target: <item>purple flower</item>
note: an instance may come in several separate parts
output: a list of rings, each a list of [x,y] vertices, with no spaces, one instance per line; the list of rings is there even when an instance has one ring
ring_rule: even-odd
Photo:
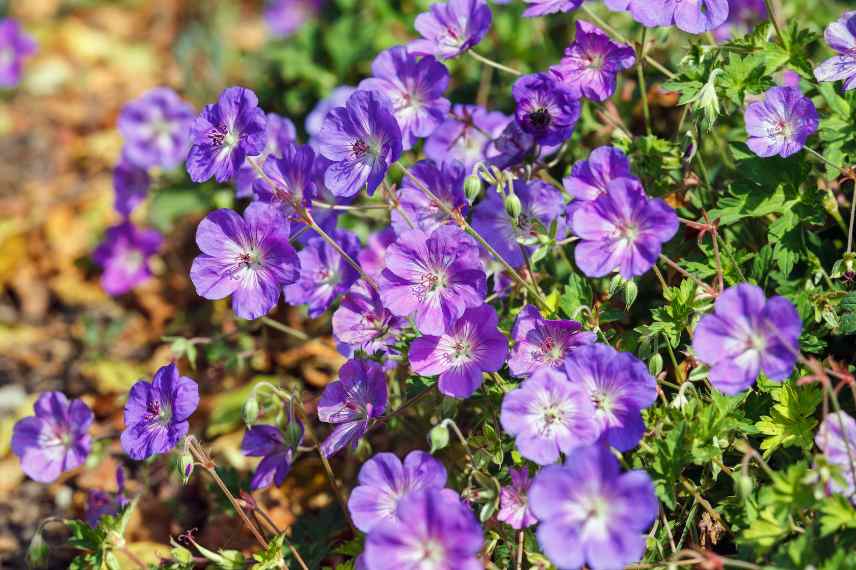
[[[69,401],[65,395],[59,392],[46,392],[41,394],[33,406],[35,415],[20,419],[14,426],[11,441],[12,452],[19,457],[23,472],[32,479],[41,483],[48,483],[57,479],[61,473],[77,468],[84,463],[91,449],[91,438],[88,432],[93,419],[93,414],[89,407],[79,399]]]
[[[676,234],[679,224],[676,214],[663,200],[647,198],[638,180],[621,178],[608,182],[608,191],[596,199],[573,210],[572,227],[575,234],[582,239],[575,248],[575,260],[582,272],[589,277],[602,277],[617,269],[625,279],[644,274],[656,263],[664,243],[668,241]]]
[[[364,185],[371,195],[383,179],[389,166],[398,160],[402,151],[402,133],[386,99],[372,91],[357,90],[349,97],[345,107],[336,107],[328,113],[317,138],[321,155],[333,163],[325,172],[325,185],[337,196],[351,196],[357,194]]]
[[[170,88],[161,87],[150,90],[124,106],[118,120],[118,128],[124,140],[123,156],[133,164],[141,168],[160,167],[166,169],[173,169],[186,159],[190,143],[190,128],[194,121],[194,111],[192,106],[182,100],[178,94]]]
[[[284,147],[296,143],[297,137],[296,128],[291,120],[273,113],[267,113],[266,118],[266,145],[260,156],[256,159],[260,162],[266,161],[268,157],[282,157]],[[237,198],[247,198],[253,196],[253,185],[259,178],[258,172],[249,162],[249,157],[235,175],[234,180]]]
[[[308,313],[311,318],[318,317],[359,278],[358,274],[329,243],[320,237],[312,237],[298,255],[300,262],[299,276],[295,282],[285,287],[284,291],[286,302],[293,305],[308,303]],[[343,230],[335,230],[331,235],[353,260],[359,250],[359,239],[353,234]]]
[[[21,78],[24,59],[34,54],[37,49],[37,44],[30,36],[23,32],[19,23],[12,18],[0,20],[0,88],[4,87],[8,88],[16,86]]]
[[[382,301],[394,315],[404,317],[414,316],[416,326],[423,334],[440,335],[460,317],[467,308],[480,306],[484,303],[486,279],[477,244],[465,233],[453,226],[442,226],[429,235],[417,229],[404,232],[388,249],[386,256],[386,268],[382,274],[380,284]]]
[[[198,385],[194,380],[180,375],[174,363],[162,367],[156,372],[151,383],[141,380],[135,383],[130,390],[124,410],[125,428],[120,437],[122,448],[132,459],[139,460],[170,451],[187,434],[189,426],[188,419],[197,408],[199,401]]]
[[[220,209],[211,213],[199,224],[196,234],[196,241],[202,253],[194,259],[189,275],[199,295],[207,299],[221,299],[232,295],[232,308],[236,315],[245,319],[256,319],[270,312],[278,302],[282,287],[297,280],[300,269],[300,260],[289,242],[289,224],[277,209],[268,205],[256,202],[247,207],[242,217],[231,209]]]
[[[492,22],[492,13],[485,0],[450,0],[446,3],[436,3],[431,5],[428,12],[417,15],[414,24],[415,29],[422,35],[422,39],[412,41],[407,47],[414,53],[435,56],[442,59],[455,58],[478,44],[486,34]]]
[[[163,240],[162,236],[155,230],[137,228],[129,220],[107,229],[104,239],[92,254],[93,259],[103,270],[101,285],[110,295],[122,295],[150,277],[149,258],[156,254]]]
[[[594,407],[594,417],[599,433],[604,435],[610,445],[623,452],[636,446],[644,434],[645,427],[640,411],[652,405],[656,399],[656,382],[645,365],[630,353],[618,352],[608,345],[596,344],[578,348],[570,353],[565,362],[565,372],[571,384],[579,385],[588,396]]]
[[[510,468],[509,473],[512,481],[511,485],[502,487],[500,491],[500,508],[497,518],[518,530],[534,525],[538,522],[529,505],[528,494],[531,483],[527,467],[523,467],[519,469]]]
[[[629,9],[634,18],[647,27],[666,26],[676,25],[680,30],[693,34],[700,34],[715,29],[727,20],[729,12],[729,5],[728,0],[629,0]]]
[[[411,149],[419,138],[427,137],[444,121],[450,109],[451,103],[442,96],[448,86],[449,80],[448,70],[432,56],[418,57],[410,52],[403,46],[395,46],[379,54],[372,63],[373,77],[362,81],[359,85],[359,89],[375,91],[390,101],[393,114],[401,130],[403,151]]]
[[[192,145],[187,160],[186,166],[191,178],[194,182],[203,182],[215,177],[218,182],[224,182],[232,179],[244,163],[247,156],[259,155],[264,151],[267,140],[265,113],[258,107],[258,99],[253,91],[240,87],[230,87],[221,93],[218,103],[207,105],[193,123],[191,129]]]
[[[578,201],[593,201],[601,195],[607,193],[609,182],[617,178],[635,178],[632,174],[629,161],[624,153],[620,149],[610,146],[602,146],[593,150],[587,159],[575,163],[572,168],[571,174],[563,179],[563,187]]]
[[[384,306],[378,292],[360,279],[351,286],[350,290],[344,295],[337,310],[333,313],[332,320],[333,333],[337,341],[347,344],[354,348],[359,348],[371,356],[380,351],[387,352],[395,343],[406,323],[403,319],[392,315]]]
[[[824,454],[829,463],[839,468],[839,472],[843,480],[843,485],[838,481],[834,480],[830,481],[830,490],[833,492],[842,493],[856,505],[856,421],[844,411],[829,413],[823,421],[815,437],[815,442]]]
[[[827,44],[839,54],[824,62],[813,71],[818,81],[824,82],[844,80],[844,90],[851,90],[856,88],[856,11],[845,12],[837,21],[832,23],[826,28],[825,37]]]
[[[482,383],[484,373],[498,371],[504,364],[508,354],[508,340],[498,331],[498,317],[495,310],[489,304],[474,308],[470,308],[440,336],[426,335],[413,340],[410,348],[409,357],[414,372],[424,376],[439,376],[439,389],[441,393],[456,398],[465,398],[471,396]]]
[[[714,387],[727,394],[736,394],[751,386],[762,369],[770,380],[781,381],[790,376],[797,358],[802,324],[796,309],[790,301],[779,295],[766,300],[763,290],[755,285],[743,283],[725,290],[716,300],[713,313],[703,317],[696,328],[693,340],[693,349],[698,359],[710,366],[709,378]]]
[[[393,210],[391,214],[391,223],[396,232],[400,234],[410,229],[418,229],[429,234],[442,225],[452,223],[452,221],[439,205],[425,194],[409,176],[404,176],[398,194],[400,209]],[[411,167],[409,172],[448,207],[465,215],[468,203],[463,188],[465,173],[463,166],[459,162],[454,161],[438,165],[431,160],[421,160]]]
[[[410,493],[400,501],[396,512],[397,520],[387,519],[374,526],[366,539],[364,562],[367,570],[418,570],[435,569],[480,570],[484,567],[478,556],[483,543],[483,532],[471,510],[463,503],[453,491],[446,489],[428,489],[420,492]]]
[[[631,68],[635,62],[635,52],[629,45],[613,42],[606,33],[599,28],[584,21],[577,21],[575,41],[564,51],[564,56],[558,65],[551,67],[551,71],[557,75],[561,83],[566,86],[575,98],[585,97],[594,101],[605,101],[614,94],[616,86],[616,76],[623,70]]]
[[[272,0],[265,9],[264,16],[265,21],[273,36],[283,38],[289,37],[300,29],[306,22],[317,14],[323,4],[323,0]]]
[[[333,89],[327,97],[318,102],[306,117],[304,126],[307,133],[310,137],[310,144],[314,146],[315,138],[321,131],[325,117],[332,109],[345,106],[348,99],[356,90],[356,88],[348,85],[342,85]]]
[[[378,453],[362,466],[358,477],[359,485],[353,489],[348,502],[348,507],[355,526],[360,530],[367,533],[383,521],[400,522],[396,514],[399,503],[410,493],[431,489],[443,489],[446,483],[447,475],[444,465],[427,453],[417,450],[409,453],[403,463],[394,453]]]
[[[337,425],[333,431],[321,445],[321,450],[327,458],[349,444],[355,448],[359,440],[365,433],[371,420],[382,415],[386,407],[388,394],[385,374],[380,365],[372,361],[353,359],[348,361],[339,369],[339,379],[326,386],[318,403],[318,420]]]
[[[388,226],[369,236],[366,245],[358,254],[357,260],[365,273],[377,281],[379,281],[382,273],[386,265],[385,260],[387,248],[396,241],[396,237],[395,230]]]
[[[87,523],[93,527],[97,526],[102,516],[106,515],[113,516],[119,513],[119,511],[129,503],[128,499],[125,495],[125,475],[124,468],[120,466],[116,469],[117,492],[115,494],[100,490],[94,490],[90,491],[87,497],[87,503],[84,517]]]
[[[511,374],[520,377],[526,377],[542,367],[560,368],[568,354],[576,348],[595,343],[596,337],[595,333],[581,331],[581,324],[571,320],[548,320],[543,318],[537,308],[531,305],[526,305],[519,314],[512,330],[512,338],[516,341],[508,363]]]
[[[293,217],[295,212],[309,205],[317,193],[316,184],[315,152],[307,145],[296,145],[292,143],[286,143],[281,149],[282,158],[270,157],[265,161],[263,168],[266,178],[257,178],[253,185],[253,191],[260,202],[271,204],[279,208],[285,218]]]
[[[622,474],[617,460],[603,445],[576,449],[566,460],[565,465],[550,465],[537,474],[529,493],[531,509],[540,521],[537,533],[538,542],[546,555],[560,570],[578,569],[586,565],[593,570],[607,570],[621,568],[640,559],[645,551],[645,532],[658,515],[659,506],[651,479],[644,471],[636,470]]]
[[[767,18],[767,12],[764,0],[729,0],[729,15],[725,22],[713,31],[714,38],[719,42],[724,42],[738,35],[741,35],[749,31],[754,24]]]
[[[255,425],[246,430],[241,445],[241,450],[244,455],[264,458],[258,464],[251,481],[251,489],[255,490],[267,487],[273,484],[277,486],[282,485],[291,467],[296,450],[303,438],[304,429],[300,421],[289,416],[287,424],[288,433],[284,434],[278,427],[270,425]]]
[[[744,118],[748,134],[747,145],[757,156],[766,157],[778,155],[784,158],[793,155],[801,150],[809,136],[818,131],[819,119],[815,106],[809,98],[804,96],[798,88],[788,87],[774,87],[767,91],[764,100],[751,103],[745,110]]]
[[[569,12],[578,9],[582,4],[584,0],[523,0],[529,7],[523,13],[523,17],[537,17],[560,12]]]
[[[516,438],[516,445],[521,455],[541,465],[547,465],[556,461],[561,453],[569,453],[573,448],[593,444],[599,435],[598,426],[595,420],[595,410],[588,394],[581,384],[569,382],[564,374],[552,368],[541,368],[535,372],[516,389],[506,394],[503,399],[500,420],[503,430]]]
[[[136,207],[146,198],[150,185],[150,178],[146,169],[137,166],[129,161],[123,156],[113,171],[113,186],[115,195],[114,210],[126,219]]]
[[[450,115],[427,139],[424,146],[424,152],[426,157],[438,163],[445,162],[460,161],[464,166],[465,172],[469,175],[476,163],[487,159],[494,154],[491,142],[498,137],[512,119],[500,112],[491,112],[479,106],[457,104],[452,106]]]
[[[531,134],[524,131],[517,121],[511,121],[491,146],[493,151],[489,158],[489,163],[503,170],[520,164],[535,151],[535,137]]]
[[[532,135],[538,144],[547,145],[561,144],[570,137],[580,115],[580,102],[573,95],[570,90],[548,73],[537,73],[519,78],[512,87],[512,94],[516,103],[516,119],[522,130]]]

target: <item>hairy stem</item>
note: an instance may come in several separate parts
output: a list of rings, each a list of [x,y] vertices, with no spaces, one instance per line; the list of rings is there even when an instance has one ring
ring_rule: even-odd
[[[647,135],[652,135],[652,130],[651,117],[647,92],[647,88],[645,78],[643,66],[646,48],[647,34],[647,27],[642,28],[640,43],[638,49],[637,66],[637,74],[643,108],[643,112],[646,130]]]
[[[307,341],[311,338],[303,332],[286,325],[268,317],[263,317],[259,320],[265,325],[303,341]]]
[[[471,49],[466,52],[473,58],[484,64],[497,69],[516,76],[522,76],[523,72],[513,68],[504,65],[479,54]]]

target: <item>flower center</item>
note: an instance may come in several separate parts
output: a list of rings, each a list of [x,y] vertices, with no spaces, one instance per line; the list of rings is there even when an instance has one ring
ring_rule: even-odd
[[[362,139],[356,139],[351,145],[351,151],[355,159],[359,159],[364,157],[368,153],[369,149],[369,145]]]
[[[472,359],[473,345],[468,339],[463,338],[459,339],[455,339],[452,344],[449,351],[444,356],[446,361],[452,363],[457,364],[467,362]]]
[[[167,405],[162,406],[160,400],[152,400],[147,403],[144,419],[151,422],[155,422],[163,426],[168,425],[172,417],[172,409]]]
[[[561,361],[564,356],[564,345],[551,336],[547,336],[540,344],[540,350],[537,356],[537,360],[547,363],[553,363]]]
[[[428,297],[436,294],[448,285],[448,278],[444,271],[438,270],[426,272],[421,275],[420,280],[412,289],[419,301],[423,301]]]
[[[779,136],[788,139],[792,138],[794,134],[794,129],[792,124],[784,118],[779,118],[768,130],[768,134],[771,136]]]
[[[231,130],[225,127],[212,129],[208,134],[208,138],[213,146],[223,146],[230,148],[234,147],[237,143],[239,139],[238,135]]]
[[[628,222],[620,228],[620,237],[630,243],[634,242],[640,233],[638,225],[632,222]]]
[[[424,565],[420,567],[426,570],[435,569],[439,570],[443,565],[445,557],[445,549],[442,544],[435,540],[426,540],[422,545],[422,549],[420,562]]]
[[[589,57],[588,69],[599,71],[603,68],[605,61],[603,54],[591,54]]]
[[[547,109],[543,107],[540,107],[529,113],[528,117],[530,122],[533,127],[540,130],[548,127],[551,121],[551,117]]]
[[[240,253],[238,257],[238,264],[247,269],[256,270],[262,267],[263,263],[261,251],[257,247],[253,247]]]
[[[595,391],[591,393],[590,398],[594,406],[597,410],[602,411],[609,412],[612,407],[612,402],[610,396],[606,392],[600,391]]]

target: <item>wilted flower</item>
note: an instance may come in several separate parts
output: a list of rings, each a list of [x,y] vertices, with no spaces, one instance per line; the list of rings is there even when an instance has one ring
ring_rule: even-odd
[[[379,351],[388,351],[395,342],[406,322],[402,319],[391,314],[384,306],[378,292],[360,279],[351,286],[350,290],[343,296],[339,305],[332,317],[332,325],[333,333],[337,340],[372,355]]]
[[[524,529],[539,522],[532,512],[529,504],[528,495],[531,484],[527,467],[517,468],[508,468],[512,483],[508,486],[502,487],[500,494],[500,508],[497,519],[506,523],[515,529]]]
[[[520,311],[512,330],[512,337],[516,342],[508,362],[511,373],[516,376],[528,376],[542,367],[562,368],[565,359],[575,348],[595,343],[596,337],[595,333],[581,331],[581,324],[571,320],[548,320],[543,318],[537,308],[528,304]]]
[[[104,270],[101,279],[101,286],[111,295],[118,295],[126,293],[151,276],[149,260],[159,249],[163,240],[161,234],[155,230],[138,228],[128,220],[120,224],[107,229],[104,239],[94,251],[92,255],[94,261]]]
[[[492,13],[485,0],[450,0],[446,3],[436,3],[431,5],[428,12],[419,14],[415,19],[414,27],[424,38],[412,41],[407,47],[416,54],[433,55],[442,59],[451,59],[467,51],[479,43],[489,29],[492,19]]]
[[[253,425],[246,430],[241,445],[242,454],[249,456],[262,457],[251,480],[251,489],[255,490],[267,487],[273,484],[277,486],[282,485],[291,467],[296,451],[302,440],[304,430],[301,422],[289,414],[287,422],[288,432],[284,434],[280,428],[272,425]]]
[[[437,127],[425,142],[424,149],[425,156],[437,163],[459,161],[464,165],[465,174],[471,173],[478,162],[486,160],[495,153],[490,143],[499,136],[512,119],[500,112],[489,111],[480,106],[456,104],[452,106],[449,116],[441,125]]]
[[[512,87],[512,92],[516,105],[515,117],[522,130],[532,135],[537,143],[544,145],[555,145],[560,144],[570,137],[580,115],[580,104],[567,87],[557,81],[553,75],[546,73],[537,73],[519,78]]]
[[[19,23],[15,19],[7,18],[0,21],[0,87],[15,87],[21,79],[24,60],[35,53],[37,49],[37,44],[30,36],[23,32]]]
[[[746,109],[744,117],[748,134],[747,144],[754,153],[762,157],[778,156],[787,157],[799,152],[804,146],[808,137],[817,131],[819,124],[819,118],[815,107],[810,98],[804,96],[798,88],[788,87],[774,87],[766,92],[764,100],[751,103]]]
[[[405,176],[398,192],[401,213],[397,208],[391,212],[391,224],[398,234],[411,229],[418,229],[429,234],[442,225],[453,222],[440,206],[421,189],[409,176]],[[430,160],[422,160],[413,165],[409,170],[411,175],[415,178],[448,208],[465,215],[468,203],[463,188],[465,174],[463,166],[458,161],[437,164]]]
[[[166,169],[176,168],[186,158],[190,144],[190,128],[194,121],[194,108],[181,99],[179,95],[170,88],[158,87],[148,91],[135,100],[125,104],[118,119],[118,128],[124,140],[123,157],[133,164],[141,168],[160,167]]]
[[[851,90],[856,88],[856,11],[845,12],[837,21],[832,23],[826,28],[825,37],[827,44],[839,54],[825,61],[813,71],[817,80],[822,82],[844,80],[844,90]]]

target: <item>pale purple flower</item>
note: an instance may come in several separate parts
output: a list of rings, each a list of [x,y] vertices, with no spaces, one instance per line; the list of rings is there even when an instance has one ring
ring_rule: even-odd
[[[93,490],[88,493],[85,513],[84,518],[89,525],[93,527],[97,526],[101,517],[106,515],[113,516],[119,513],[122,508],[129,504],[129,500],[125,495],[125,474],[123,466],[119,466],[116,470],[117,493],[110,493],[99,489]]]
[[[599,435],[603,435],[610,445],[621,451],[626,451],[636,446],[644,434],[645,426],[640,412],[654,403],[657,395],[656,381],[643,363],[630,353],[619,352],[606,344],[598,344],[580,347],[571,352],[565,361],[565,372],[570,383],[581,387],[588,396],[594,407],[594,416]]]
[[[310,138],[310,143],[315,149],[315,139],[322,129],[323,123],[326,116],[332,109],[345,106],[349,97],[356,91],[356,88],[348,85],[343,85],[335,88],[329,93],[329,95],[317,103],[313,109],[307,114],[304,125],[306,132]]]
[[[277,304],[283,286],[295,282],[299,276],[300,260],[289,242],[289,224],[278,209],[266,204],[256,202],[249,205],[242,216],[230,209],[219,209],[209,214],[197,227],[196,241],[202,253],[194,259],[189,275],[199,296],[214,300],[232,296],[232,308],[236,315],[245,319],[256,319],[270,312]]]
[[[113,171],[114,205],[114,210],[126,219],[138,205],[146,199],[150,185],[150,178],[147,170],[133,164],[123,156]]]
[[[380,284],[382,301],[394,315],[404,317],[414,316],[417,329],[424,334],[440,335],[460,317],[467,308],[480,306],[484,303],[486,278],[476,242],[462,231],[446,224],[430,234],[417,230],[410,230],[400,235],[394,244],[389,247],[386,254],[386,267],[382,274]]]
[[[185,160],[190,146],[190,129],[194,121],[194,109],[173,90],[166,87],[158,87],[148,91],[123,107],[118,120],[118,128],[124,140],[123,157],[133,164],[141,168],[159,167],[166,169],[173,169]]]
[[[339,305],[332,317],[332,329],[337,341],[362,350],[371,356],[380,351],[388,352],[397,340],[407,321],[391,314],[384,306],[378,292],[360,279],[353,284],[348,292],[343,296]]]
[[[386,265],[385,260],[387,248],[396,241],[396,236],[395,231],[388,226],[375,233],[371,234],[367,240],[366,245],[358,254],[357,260],[365,273],[377,281],[379,281],[382,273]]]
[[[478,556],[483,544],[483,532],[471,510],[460,500],[455,492],[447,489],[428,489],[409,494],[400,501],[396,512],[397,520],[386,519],[374,526],[366,539],[364,563],[367,570],[466,570],[482,570],[483,565]]]
[[[845,13],[836,21],[832,23],[826,28],[825,37],[827,44],[839,54],[825,61],[814,70],[814,74],[817,80],[823,82],[844,80],[844,90],[856,89],[856,11],[850,11]]]
[[[755,24],[767,18],[767,13],[765,4],[765,0],[729,0],[729,13],[728,17],[724,23],[713,30],[714,38],[719,42],[724,42],[750,31]]]
[[[661,199],[648,198],[637,180],[626,178],[619,178],[608,183],[608,192],[593,200],[573,210],[572,223],[573,232],[582,240],[576,245],[575,259],[578,266],[587,277],[602,277],[616,270],[626,279],[644,274],[656,263],[664,243],[668,241],[677,233],[679,222],[674,210]]]
[[[729,0],[630,0],[628,7],[635,20],[649,27],[675,25],[678,29],[693,34],[699,34],[713,30],[725,22],[729,14]]]
[[[186,168],[193,182],[204,182],[213,177],[219,182],[225,182],[232,179],[244,163],[246,157],[260,155],[264,150],[267,142],[266,119],[264,112],[259,108],[256,94],[251,90],[241,87],[229,87],[221,93],[218,103],[207,105],[202,112],[193,122],[191,130],[192,146],[187,157]]]
[[[856,505],[856,421],[844,411],[829,413],[821,424],[815,437],[815,441],[829,463],[839,468],[839,474],[843,479],[843,483],[834,479],[829,483],[830,491],[844,494],[843,495]]]
[[[93,261],[102,268],[101,285],[107,293],[114,296],[126,293],[150,277],[149,259],[157,253],[163,241],[162,235],[155,230],[138,228],[128,220],[120,224],[107,229],[104,239],[92,253]]]
[[[256,160],[260,164],[270,157],[282,157],[284,148],[289,145],[296,144],[297,138],[296,128],[291,120],[273,113],[267,113],[266,118],[266,141],[265,148],[259,156],[247,159],[235,175],[234,180],[237,198],[244,198],[253,197],[253,185],[260,177],[257,169],[250,164],[250,160]]]
[[[591,201],[603,194],[607,193],[609,182],[617,178],[635,178],[631,171],[630,164],[627,157],[620,149],[610,146],[602,146],[593,150],[587,159],[574,163],[570,174],[563,179],[563,187],[578,201]]]
[[[424,152],[426,157],[438,163],[457,161],[463,163],[466,174],[470,174],[477,162],[486,160],[497,153],[490,143],[499,136],[512,119],[501,112],[489,111],[480,106],[456,104],[451,109],[449,117],[429,136],[424,145]]]
[[[265,162],[263,168],[265,178],[258,177],[253,184],[253,191],[258,201],[278,207],[286,218],[294,217],[295,212],[309,206],[317,193],[316,178],[315,152],[307,145],[298,145],[286,142],[281,149],[281,159],[271,155]]]
[[[792,372],[797,359],[802,323],[794,305],[784,297],[776,296],[767,300],[762,289],[754,285],[743,283],[725,290],[716,300],[713,313],[703,317],[696,328],[693,338],[693,349],[698,359],[710,366],[709,378],[714,387],[727,394],[736,394],[751,386],[762,370],[769,379],[779,381],[786,379]]]
[[[594,101],[603,102],[615,93],[617,74],[635,64],[635,52],[631,46],[612,41],[606,33],[599,28],[584,21],[577,21],[574,42],[568,46],[559,64],[552,66],[551,70],[576,98],[584,97]]]
[[[531,484],[527,467],[518,468],[509,468],[509,474],[511,478],[511,485],[502,487],[500,491],[500,508],[497,519],[508,524],[513,528],[518,530],[532,526],[538,522],[529,505],[528,494]]]
[[[441,59],[455,58],[478,44],[486,34],[492,22],[492,13],[485,0],[450,0],[445,3],[435,3],[430,6],[429,11],[418,15],[415,20],[414,27],[423,37],[412,42],[407,46],[413,53],[436,56]]]
[[[564,465],[551,465],[541,470],[536,476],[529,493],[531,509],[540,522],[537,532],[538,542],[546,556],[561,570],[577,570],[585,565],[593,570],[616,570],[639,560],[645,552],[646,544],[645,533],[659,513],[659,506],[651,479],[643,470],[634,470],[622,474],[617,459],[603,445],[576,449],[566,460]]]
[[[326,386],[318,403],[318,420],[336,425],[332,433],[321,443],[321,450],[327,458],[349,444],[355,448],[359,440],[365,433],[371,420],[382,415],[386,407],[388,395],[386,375],[380,365],[373,361],[353,359],[346,362],[339,370],[339,379]]]
[[[584,0],[523,0],[529,7],[523,13],[523,17],[537,17],[562,12],[569,12],[578,9],[582,4]]]
[[[17,21],[10,18],[0,20],[0,88],[10,88],[16,86],[20,81],[22,74],[24,60],[34,54],[38,48],[34,39],[24,32]]]
[[[157,454],[165,453],[173,449],[187,433],[189,428],[189,418],[198,406],[199,400],[198,384],[193,380],[180,375],[174,363],[162,367],[156,372],[151,383],[144,380],[137,381],[131,388],[124,410],[124,418],[125,428],[120,437],[122,448],[132,459],[142,460]]]
[[[498,371],[504,364],[508,354],[508,340],[498,329],[498,317],[495,310],[489,304],[478,307],[470,308],[441,335],[425,335],[415,339],[410,346],[409,358],[413,372],[425,376],[439,376],[438,390],[445,395],[460,399],[471,396],[482,383],[484,373]]]
[[[289,37],[296,32],[309,20],[317,15],[323,5],[323,0],[271,0],[265,10],[264,19],[273,36],[283,38]]]
[[[547,465],[556,461],[562,452],[566,454],[578,447],[589,445],[595,442],[600,433],[595,418],[595,410],[589,395],[581,384],[569,382],[565,374],[552,368],[542,368],[537,370],[517,388],[504,396],[501,408],[500,422],[504,431],[515,437],[517,448],[522,456],[541,465]]]
[[[325,184],[335,196],[354,196],[364,187],[371,195],[383,179],[389,166],[398,160],[402,151],[402,133],[386,98],[372,91],[358,90],[348,98],[345,107],[337,107],[330,111],[325,118],[320,132],[317,137],[320,154],[332,162],[325,172]]]
[[[403,46],[395,46],[380,53],[374,60],[371,66],[373,77],[363,80],[359,85],[359,89],[375,91],[389,100],[391,108],[401,130],[403,151],[409,150],[415,145],[418,139],[429,136],[445,119],[451,106],[450,102],[442,96],[449,84],[449,71],[432,56],[419,57],[415,54],[411,53]]]
[[[512,87],[512,92],[516,105],[515,117],[520,128],[534,137],[536,143],[543,145],[554,145],[561,144],[570,137],[580,115],[580,104],[567,87],[557,81],[555,77],[548,73],[537,73],[519,78]]]
[[[543,318],[537,308],[532,305],[526,305],[519,313],[512,330],[512,338],[516,341],[508,363],[511,374],[520,377],[526,377],[542,367],[561,368],[565,359],[575,348],[595,343],[597,337],[594,333],[581,331],[581,324],[572,320],[548,320]]]
[[[48,483],[54,481],[63,473],[76,468],[83,464],[91,449],[91,438],[88,432],[93,420],[93,414],[89,407],[80,399],[69,401],[65,395],[59,392],[45,392],[40,395],[33,406],[35,415],[22,418],[15,423],[11,439],[11,451],[20,458],[22,472],[39,483]]]
[[[311,318],[319,317],[339,296],[349,289],[359,276],[355,269],[325,240],[320,237],[313,237],[298,254],[300,265],[299,276],[295,282],[286,286],[284,290],[286,302],[293,305],[308,303],[308,313]],[[353,233],[342,230],[334,230],[331,236],[353,260],[359,250],[359,240]]]
[[[819,118],[815,107],[810,98],[803,96],[799,88],[787,87],[774,87],[767,91],[763,101],[755,101],[746,108],[744,118],[748,134],[747,145],[757,156],[766,157],[778,155],[784,158],[792,155],[802,150],[809,136],[815,133],[819,126]]]
[[[348,501],[348,507],[355,526],[366,534],[381,522],[388,521],[393,523],[400,522],[396,514],[399,503],[410,493],[431,489],[443,489],[446,483],[447,475],[445,467],[428,453],[416,450],[409,453],[403,463],[394,453],[377,453],[361,467],[358,478],[359,485],[353,489]]]
[[[400,209],[393,210],[391,214],[391,223],[396,232],[400,234],[410,229],[418,229],[429,234],[442,225],[452,223],[451,219],[436,202],[427,196],[410,176],[405,176],[398,191]],[[463,214],[466,213],[468,203],[463,188],[465,173],[463,166],[458,161],[437,164],[429,160],[423,160],[410,167],[409,171],[416,179],[446,206]]]
[[[302,441],[304,430],[302,423],[289,415],[286,425],[287,434],[277,426],[259,424],[248,427],[241,442],[241,452],[246,456],[262,457],[251,480],[250,486],[253,491],[273,485],[281,486],[290,470],[297,448]]]

